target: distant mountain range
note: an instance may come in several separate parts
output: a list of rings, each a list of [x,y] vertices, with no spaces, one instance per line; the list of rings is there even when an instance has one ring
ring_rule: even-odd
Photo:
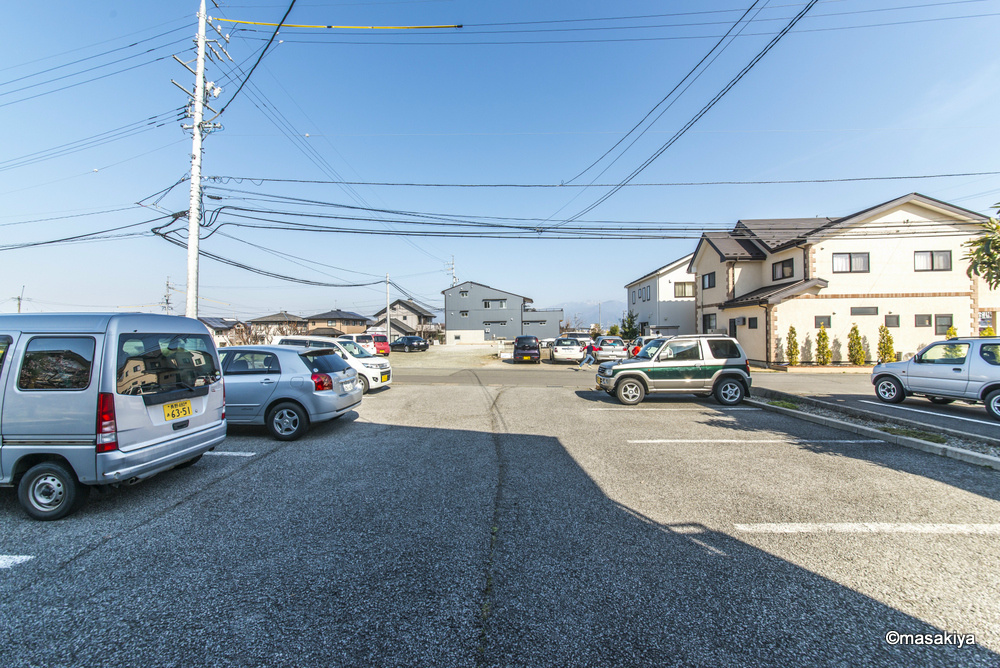
[[[601,302],[569,302],[551,305],[551,308],[562,308],[564,312],[564,319],[571,324],[579,324],[584,328],[589,329],[591,325],[601,323],[604,330],[615,324],[621,325],[621,321],[627,309],[626,301],[616,300],[609,300]]]

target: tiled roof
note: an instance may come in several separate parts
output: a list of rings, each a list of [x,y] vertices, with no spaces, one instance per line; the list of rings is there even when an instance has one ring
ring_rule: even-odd
[[[779,303],[785,299],[802,293],[813,288],[825,288],[829,285],[826,279],[814,278],[764,287],[728,301],[722,304],[722,309],[754,305],[773,304]]]
[[[304,318],[290,314],[286,312],[280,312],[278,313],[250,320],[251,323],[289,323],[287,322],[301,323],[306,322]]]
[[[330,311],[314,315],[308,317],[307,320],[356,320],[369,321],[370,319],[365,316],[352,312],[348,312],[340,310],[332,310]]]

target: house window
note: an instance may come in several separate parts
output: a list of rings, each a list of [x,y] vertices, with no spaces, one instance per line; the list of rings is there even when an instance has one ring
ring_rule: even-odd
[[[467,290],[463,290],[459,292],[460,297],[468,297],[468,293],[469,294]]]
[[[850,312],[851,316],[859,316],[878,315],[878,307],[851,307]]]
[[[833,273],[869,273],[869,253],[835,253],[832,255],[833,261]]]
[[[950,315],[935,315],[934,319],[935,321],[935,335],[946,335],[949,328],[951,328],[953,324],[953,317]]]
[[[498,306],[498,307],[502,309],[506,309],[507,308],[507,304],[506,300],[500,300]]]
[[[930,327],[931,325],[932,316],[928,314],[916,314],[915,317],[915,327]]]
[[[715,272],[711,272],[702,276],[702,288],[707,289],[715,287],[716,283],[716,279]]]
[[[747,325],[749,329],[757,329],[758,327],[758,318],[756,317],[750,317],[752,318],[748,318],[748,325]]]
[[[793,259],[788,259],[783,261],[774,263],[772,265],[772,280],[779,280],[793,277],[794,270],[794,263]]]
[[[635,304],[636,302],[636,292],[634,289],[631,294],[632,298],[632,303]]]
[[[951,258],[951,251],[916,251],[914,254],[914,271],[951,271],[952,267]]]
[[[465,318],[467,318],[469,314],[469,312],[467,311],[460,311],[460,317]]]
[[[828,329],[831,327],[831,316],[814,316],[814,326],[817,330],[821,327]]]
[[[885,326],[889,328],[898,328],[900,325],[900,315],[885,315]]]
[[[691,297],[695,297],[695,286],[694,282],[679,282],[674,284],[674,294],[675,298]]]
[[[488,309],[491,308],[491,302],[487,300],[484,300],[483,303],[483,307],[484,309]]]
[[[717,316],[713,313],[714,314],[704,314],[702,323],[703,327],[703,333],[707,333],[715,329],[716,329],[717,319],[716,321]],[[714,273],[710,275],[714,277]]]

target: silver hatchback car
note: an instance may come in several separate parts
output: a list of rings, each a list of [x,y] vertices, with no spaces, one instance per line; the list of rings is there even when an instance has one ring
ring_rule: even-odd
[[[279,440],[295,440],[307,432],[311,424],[339,418],[362,402],[362,387],[357,378],[357,372],[332,349],[281,345],[265,346],[248,345],[221,348],[219,352],[224,376],[228,423],[264,425],[273,437]]]
[[[595,357],[598,362],[626,359],[628,356],[628,350],[622,338],[617,336],[602,336],[597,338],[595,345]]]
[[[909,360],[875,365],[871,377],[878,399],[886,403],[899,403],[909,396],[925,396],[933,403],[946,404],[958,400],[973,404],[984,403],[987,411],[994,419],[1000,420],[1000,337],[966,337],[931,343]]]

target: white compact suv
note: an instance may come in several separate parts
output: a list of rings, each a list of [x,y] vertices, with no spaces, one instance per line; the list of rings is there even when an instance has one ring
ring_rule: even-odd
[[[331,348],[336,350],[345,361],[357,371],[364,395],[371,389],[390,385],[392,380],[392,369],[388,359],[382,359],[370,352],[360,344],[350,339],[300,335],[276,337],[271,344],[299,346]]]

